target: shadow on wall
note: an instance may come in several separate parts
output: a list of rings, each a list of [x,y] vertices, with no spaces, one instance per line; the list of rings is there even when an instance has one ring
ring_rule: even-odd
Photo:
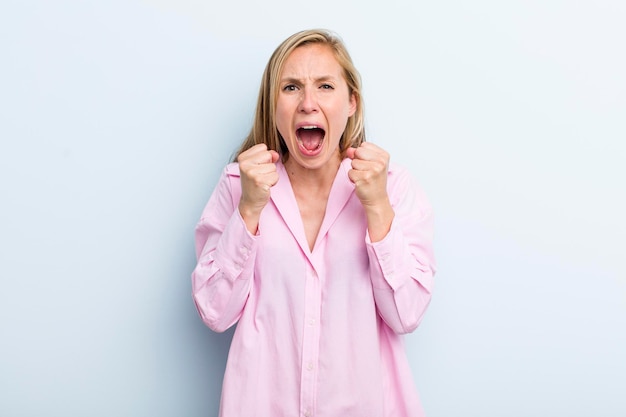
[[[200,387],[195,391],[199,398],[196,398],[195,404],[203,408],[199,410],[194,410],[198,416],[218,416],[222,384],[228,353],[233,334],[236,326],[232,327],[223,333],[216,333],[212,331],[202,323],[201,319],[198,316],[196,323],[193,327],[192,341],[195,352],[190,358],[200,358],[200,363],[190,364],[193,368],[193,372],[197,374],[191,379],[194,381],[200,381]]]
[[[176,410],[160,410],[164,412],[170,412],[189,417],[218,417],[223,377],[230,345],[236,325],[222,333],[217,333],[208,328],[202,321],[196,309],[191,292],[191,272],[195,266],[195,257],[191,246],[184,245],[186,259],[178,264],[178,269],[170,287],[170,292],[166,296],[172,304],[169,309],[168,327],[171,333],[165,343],[171,347],[162,361],[174,363],[175,371],[165,375],[170,380],[163,383],[175,392],[161,394],[177,396],[162,404],[179,406]],[[174,375],[178,377],[178,381],[171,380]],[[189,271],[183,274],[179,271]],[[187,282],[183,286],[180,282]]]

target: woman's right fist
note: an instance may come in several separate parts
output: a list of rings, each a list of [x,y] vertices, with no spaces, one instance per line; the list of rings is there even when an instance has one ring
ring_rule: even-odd
[[[242,193],[239,205],[239,210],[250,232],[255,234],[258,226],[258,221],[262,210],[270,199],[270,188],[277,183],[278,179],[276,164],[279,158],[279,154],[273,150],[268,150],[266,144],[257,144],[239,155],[237,159],[239,165]]]

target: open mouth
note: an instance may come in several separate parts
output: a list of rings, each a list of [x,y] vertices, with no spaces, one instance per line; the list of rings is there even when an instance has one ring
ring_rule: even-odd
[[[313,152],[321,148],[325,135],[325,130],[317,126],[311,125],[313,126],[305,126],[298,128],[296,132],[296,136],[300,144],[305,150],[309,152]]]

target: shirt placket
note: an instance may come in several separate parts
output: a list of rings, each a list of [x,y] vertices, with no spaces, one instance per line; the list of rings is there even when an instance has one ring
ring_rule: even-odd
[[[311,417],[315,415],[316,407],[317,382],[319,358],[320,321],[321,307],[321,285],[318,273],[314,267],[309,263],[307,264],[305,287],[305,318],[302,350],[301,379],[300,412],[302,417]]]

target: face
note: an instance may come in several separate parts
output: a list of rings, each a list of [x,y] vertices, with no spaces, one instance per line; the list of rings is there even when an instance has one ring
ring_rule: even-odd
[[[343,76],[343,69],[337,61],[330,47],[320,44],[310,44],[295,49],[285,61],[280,80],[276,111],[276,122],[278,130],[285,142],[289,152],[288,164],[307,169],[337,168],[340,161],[339,142],[345,129],[348,118],[356,112],[356,99],[350,92]]]

